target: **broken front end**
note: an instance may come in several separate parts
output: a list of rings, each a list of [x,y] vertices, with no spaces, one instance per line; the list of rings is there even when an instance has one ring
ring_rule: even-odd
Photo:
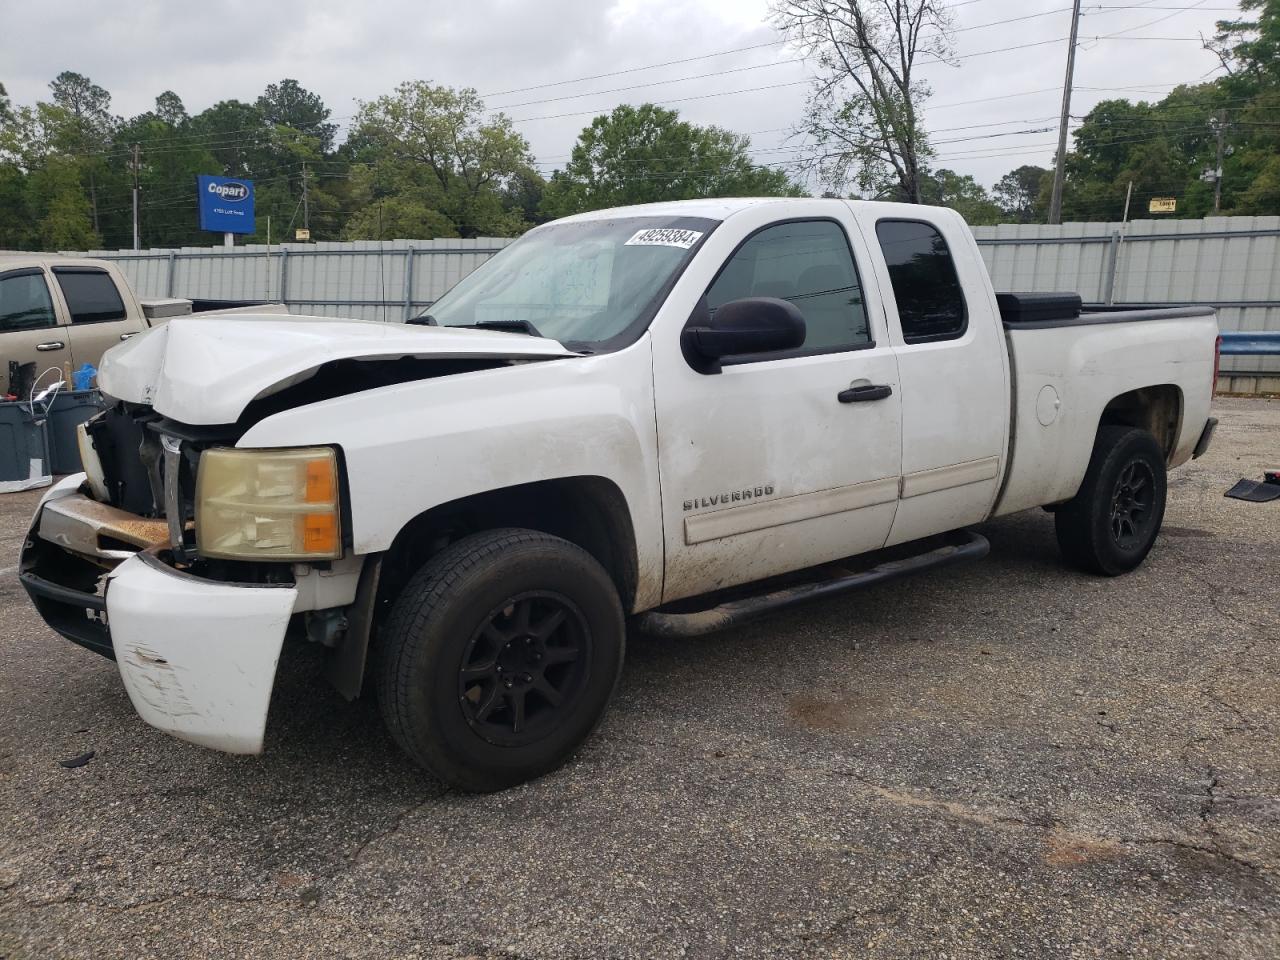
[[[133,705],[145,722],[182,739],[228,752],[257,753],[262,749],[268,706],[283,642],[290,633],[331,646],[331,676],[361,676],[377,567],[373,561],[362,585],[363,558],[352,555],[343,510],[341,453],[332,447],[248,451],[234,447],[239,430],[179,425],[144,405],[118,402],[82,428],[80,447],[85,473],[66,478],[49,491],[38,507],[20,559],[19,577],[45,622],[65,638],[116,661]]]

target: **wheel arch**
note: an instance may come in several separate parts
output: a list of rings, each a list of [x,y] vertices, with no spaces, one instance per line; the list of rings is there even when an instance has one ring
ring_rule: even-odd
[[[1106,426],[1130,426],[1146,430],[1154,436],[1168,464],[1172,459],[1180,436],[1185,402],[1182,389],[1176,384],[1167,383],[1137,388],[1113,397],[1102,410],[1095,436]]]
[[[434,506],[414,517],[398,532],[384,558],[380,598],[395,592],[433,553],[464,536],[490,529],[514,527],[536,530],[563,538],[583,548],[605,567],[618,590],[624,609],[630,609],[638,584],[638,555],[633,521],[624,494],[614,481],[600,476],[572,476],[498,488]]]
[[[380,620],[413,574],[432,556],[450,544],[470,534],[506,527],[531,529],[560,537],[582,547],[602,565],[617,589],[624,612],[632,608],[639,581],[638,553],[633,522],[624,494],[614,481],[598,476],[573,476],[498,488],[434,506],[411,519],[399,531],[387,551],[365,561],[372,585],[366,600],[357,599],[358,611],[353,611],[353,622],[360,622],[361,630],[349,630],[341,643],[332,652],[327,672],[331,682],[349,700],[360,695],[368,667],[368,651]]]

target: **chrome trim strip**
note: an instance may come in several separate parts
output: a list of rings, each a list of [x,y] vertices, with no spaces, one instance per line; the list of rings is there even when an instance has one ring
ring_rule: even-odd
[[[991,457],[914,472],[903,476],[901,485],[902,489],[901,495],[904,499],[989,480],[998,477],[999,457]]]
[[[183,549],[183,522],[180,491],[181,439],[162,434],[161,441],[164,453],[164,485],[165,517],[167,521],[171,547],[181,555]]]
[[[796,522],[893,502],[897,499],[899,478],[891,477],[774,500],[753,502],[743,506],[685,517],[685,544],[693,544]]]

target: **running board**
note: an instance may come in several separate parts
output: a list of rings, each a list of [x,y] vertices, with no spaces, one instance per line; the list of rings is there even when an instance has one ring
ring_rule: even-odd
[[[951,542],[918,555],[883,562],[863,571],[846,573],[818,581],[796,584],[764,593],[731,600],[707,609],[681,613],[650,611],[637,616],[636,625],[644,632],[655,636],[676,638],[699,636],[735,626],[765,613],[783,609],[811,600],[860,589],[921,571],[945,566],[964,561],[980,559],[988,554],[991,545],[984,536],[970,531],[956,531]]]

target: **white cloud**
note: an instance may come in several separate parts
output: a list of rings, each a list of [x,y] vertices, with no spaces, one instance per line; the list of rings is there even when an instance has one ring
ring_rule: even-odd
[[[194,113],[221,99],[253,100],[268,83],[290,76],[321,95],[339,119],[350,118],[358,101],[388,92],[403,79],[425,79],[493,94],[768,42],[776,36],[767,23],[767,0],[616,0],[611,4],[580,0],[474,0],[466,4],[414,3],[407,0],[254,2],[229,0],[214,6],[142,0],[10,4],[0,39],[0,80],[19,104],[47,97],[47,82],[64,68],[86,74],[113,94],[113,111],[127,116],[149,109],[160,91],[173,88]],[[1067,0],[977,0],[955,9],[959,66],[930,65],[924,69],[935,90],[926,116],[943,164],[989,183],[1019,163],[1050,163],[1056,134],[1012,134],[1056,123],[1070,15]],[[790,154],[776,149],[803,108],[806,68],[782,45],[633,73],[489,97],[490,105],[517,119],[545,170],[563,161],[582,125],[620,102],[671,102],[687,119],[751,133],[758,160],[773,162]],[[1074,114],[1081,115],[1100,99],[1117,96],[1154,98],[1178,82],[1197,82],[1217,61],[1192,41],[1114,40],[1084,43],[1077,56]],[[1227,0],[1202,0],[1199,10],[1173,11],[1196,0],[1147,0],[1147,9],[1086,9],[1081,38],[1114,33],[1168,15],[1169,20],[1130,32],[1133,37],[1190,37],[1210,33]],[[1052,43],[983,56],[974,53],[1041,41]],[[680,78],[745,67],[756,68],[692,81]],[[985,24],[1038,13],[1046,15],[989,28]],[[667,80],[635,90],[572,96]],[[1136,86],[1156,92],[1090,90]],[[1130,0],[1101,0],[1101,6],[1122,6]]]

